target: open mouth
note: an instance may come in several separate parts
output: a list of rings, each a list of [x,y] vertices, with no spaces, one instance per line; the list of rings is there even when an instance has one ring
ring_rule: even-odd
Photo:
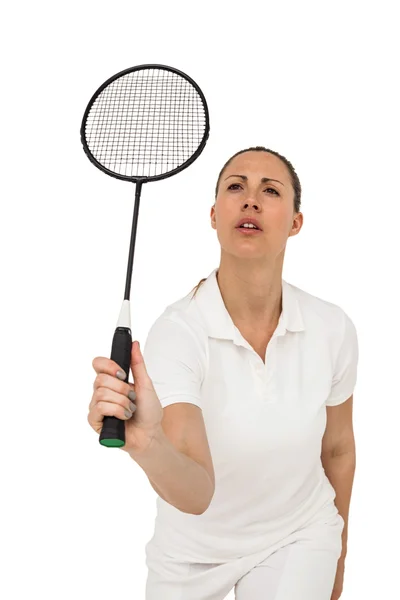
[[[246,235],[258,234],[262,233],[262,230],[254,228],[246,227],[237,227],[236,230]]]

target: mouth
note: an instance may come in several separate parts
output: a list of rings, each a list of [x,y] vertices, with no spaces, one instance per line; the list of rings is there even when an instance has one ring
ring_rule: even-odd
[[[249,216],[245,216],[238,221],[236,225],[236,228],[243,228],[241,229],[247,228],[251,229],[254,228],[258,230],[262,231],[261,223],[256,219]]]
[[[236,230],[244,235],[254,235],[261,234],[263,230],[252,228],[237,227]]]

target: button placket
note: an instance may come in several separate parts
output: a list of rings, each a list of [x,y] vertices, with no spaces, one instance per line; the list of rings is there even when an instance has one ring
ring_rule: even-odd
[[[254,368],[256,375],[256,381],[255,381],[258,394],[262,396],[264,394],[265,384],[265,373],[264,366],[260,359],[254,366]]]
[[[277,350],[276,346],[277,342],[277,336],[273,336],[270,341],[267,347],[265,360],[264,371],[265,376],[264,379],[266,384],[268,385],[272,378],[275,371],[276,359],[276,354]]]
[[[265,364],[265,373],[263,385],[263,404],[271,404],[277,402],[277,392],[275,383],[276,373],[277,353],[278,351],[279,337],[273,335],[267,348]]]

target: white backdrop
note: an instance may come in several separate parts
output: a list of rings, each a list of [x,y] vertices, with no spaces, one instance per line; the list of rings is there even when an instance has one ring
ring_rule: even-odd
[[[3,10],[2,75],[1,277],[2,281],[1,340],[2,475],[0,595],[8,600],[36,597],[42,600],[144,598],[146,572],[144,546],[153,534],[156,496],[143,470],[122,451],[103,447],[86,420],[95,374],[91,364],[95,356],[110,356],[112,339],[123,298],[135,185],[106,176],[92,165],[83,152],[79,132],[86,104],[102,82],[123,69],[145,63],[160,63],[176,67],[194,78],[205,94],[210,112],[211,135],[201,157],[179,175],[143,186],[131,290],[132,335],[143,347],[149,328],[166,306],[185,295],[219,263],[220,247],[209,218],[217,176],[227,157],[246,147],[259,144],[280,152],[292,162],[302,183],[303,230],[287,242],[283,278],[307,291],[342,307],[356,324],[360,352],[358,381],[354,396],[354,424],[357,448],[357,465],[350,511],[349,534],[343,600],[392,597],[398,588],[399,424],[398,341],[400,335],[398,270],[400,221],[398,171],[399,104],[398,59],[400,48],[394,1],[366,2],[215,2],[211,3],[99,1],[61,3],[41,1],[10,4]]]

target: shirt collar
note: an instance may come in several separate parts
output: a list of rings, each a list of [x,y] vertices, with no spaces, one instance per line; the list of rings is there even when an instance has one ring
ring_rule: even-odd
[[[217,267],[209,275],[199,288],[194,299],[203,317],[209,337],[232,340],[236,345],[243,345],[243,338],[238,329],[234,324],[229,313],[226,308],[221,294],[216,276],[218,269]],[[280,317],[274,336],[286,335],[286,331],[298,332],[305,329],[298,298],[297,297],[295,291],[289,283],[282,279],[282,311]]]

